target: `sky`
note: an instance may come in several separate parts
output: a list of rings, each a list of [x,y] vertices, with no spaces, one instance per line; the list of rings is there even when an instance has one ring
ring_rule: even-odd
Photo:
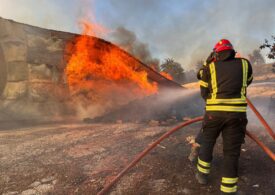
[[[80,33],[79,22],[80,19],[87,17],[106,27],[111,32],[115,31],[118,27],[122,27],[132,32],[136,35],[137,39],[147,45],[153,57],[160,59],[162,61],[167,58],[172,58],[181,63],[184,68],[188,69],[192,68],[197,61],[206,59],[216,42],[222,38],[226,38],[230,40],[234,46],[235,50],[245,56],[261,45],[267,37],[268,40],[275,32],[275,5],[274,0],[208,0],[117,0],[0,0],[0,17],[6,18],[25,23],[50,29]],[[105,39],[112,40],[111,34],[104,36]]]

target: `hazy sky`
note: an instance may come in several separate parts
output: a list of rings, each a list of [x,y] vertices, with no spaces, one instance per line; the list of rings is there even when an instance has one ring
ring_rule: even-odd
[[[189,66],[199,59],[206,58],[217,41],[222,38],[227,38],[231,40],[236,50],[245,55],[260,45],[265,39],[275,34],[275,5],[274,0],[201,0],[97,0],[0,0],[0,17],[8,18],[21,22],[47,28],[73,32],[79,32],[78,22],[81,17],[86,16],[88,12],[93,13],[97,21],[111,30],[115,30],[118,26],[122,26],[131,31],[135,32],[140,41],[147,43],[153,56],[162,60],[168,57],[173,58],[178,61],[184,66]]]

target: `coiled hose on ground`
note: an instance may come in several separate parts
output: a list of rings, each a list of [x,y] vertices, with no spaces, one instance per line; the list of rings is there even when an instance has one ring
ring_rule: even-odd
[[[97,195],[102,195],[106,194],[119,179],[130,169],[134,166],[145,156],[154,148],[161,142],[175,132],[184,127],[196,122],[204,120],[202,116],[190,120],[181,124],[181,125],[175,127],[170,130],[164,134],[157,140],[151,144],[135,157],[134,160],[129,163],[117,176],[113,178],[113,180],[104,187]],[[255,141],[272,160],[275,161],[275,154],[265,145],[253,134],[249,131],[247,129],[246,134],[254,141]],[[273,139],[274,139],[274,133],[268,124],[257,110],[249,99],[247,99],[247,102],[249,106],[255,113],[259,119]]]

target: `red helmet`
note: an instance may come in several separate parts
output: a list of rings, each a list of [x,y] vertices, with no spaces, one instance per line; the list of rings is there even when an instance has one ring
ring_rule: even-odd
[[[213,50],[216,52],[220,52],[226,50],[233,50],[233,46],[230,42],[229,40],[223,39],[219,41],[215,46]]]

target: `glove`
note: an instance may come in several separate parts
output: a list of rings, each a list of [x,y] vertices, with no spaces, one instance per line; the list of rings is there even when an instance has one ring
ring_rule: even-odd
[[[197,74],[197,79],[200,80],[202,79],[203,73],[203,68],[199,69],[199,70]]]

